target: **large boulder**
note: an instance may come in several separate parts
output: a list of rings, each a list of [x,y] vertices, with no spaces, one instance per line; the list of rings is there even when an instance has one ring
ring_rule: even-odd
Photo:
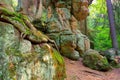
[[[64,80],[65,76],[65,68],[64,61],[62,57],[59,53],[59,52],[46,43],[40,44],[35,44],[31,43],[31,41],[23,39],[23,37],[21,37],[21,35],[18,30],[13,27],[13,25],[4,22],[0,22],[0,80],[56,80],[56,79],[60,80]]]
[[[83,61],[82,61],[84,65],[92,69],[103,71],[107,71],[107,70],[111,69],[111,68],[108,61],[106,57],[101,56],[97,51],[93,50],[89,49],[91,50],[87,50],[83,57]]]

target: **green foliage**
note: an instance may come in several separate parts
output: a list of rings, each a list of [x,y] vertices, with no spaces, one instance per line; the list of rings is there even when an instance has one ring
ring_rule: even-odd
[[[89,7],[90,9],[90,16],[88,18],[88,25],[91,30],[92,30],[94,31],[90,33],[92,37],[91,39],[94,43],[95,47],[95,49],[100,50],[105,50],[112,47],[111,42],[110,32],[109,28],[109,24],[106,5],[106,0],[96,0],[92,2],[94,3]],[[119,42],[120,40],[120,35],[117,34],[117,38]],[[116,25],[117,29],[118,30],[119,30],[117,26]],[[119,44],[120,46],[120,43]]]
[[[96,33],[94,37],[94,41],[95,49],[100,50],[98,49],[106,50],[106,49],[111,47],[111,42],[109,34],[109,28],[100,27],[96,27],[98,28],[94,28],[96,29]]]

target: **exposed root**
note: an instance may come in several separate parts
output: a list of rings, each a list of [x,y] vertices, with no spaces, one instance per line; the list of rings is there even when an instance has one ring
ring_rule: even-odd
[[[54,44],[57,50],[59,51],[59,50],[54,40],[49,39],[49,38],[40,31],[37,30],[29,20],[27,17],[27,16],[20,14],[21,13],[12,12],[4,8],[0,7],[0,21],[8,23],[13,25],[21,34],[20,36],[23,38],[25,38],[30,41],[32,41],[30,42],[36,44],[49,43]]]

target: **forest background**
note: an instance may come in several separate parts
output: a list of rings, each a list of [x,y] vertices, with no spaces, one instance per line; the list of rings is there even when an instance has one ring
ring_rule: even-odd
[[[110,32],[110,28],[109,23],[108,15],[106,3],[106,0],[94,0],[92,4],[89,7],[90,13],[87,19],[88,19],[87,25],[89,29],[88,32],[89,37],[92,41],[94,44],[94,48],[97,50],[105,50],[111,48],[112,48]],[[120,15],[120,10],[119,5],[120,5],[119,1],[115,0],[117,1],[112,0],[112,4],[113,10],[112,8],[114,15],[115,25],[116,33],[118,44],[119,47],[120,45],[120,25],[119,27],[120,23],[120,18],[119,13]]]

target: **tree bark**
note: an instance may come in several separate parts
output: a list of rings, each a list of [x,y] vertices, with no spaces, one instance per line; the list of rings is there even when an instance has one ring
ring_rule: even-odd
[[[116,49],[118,49],[118,44],[116,36],[116,33],[115,26],[113,13],[111,0],[106,0],[107,8],[109,21],[110,29],[110,34],[112,42],[112,47]]]

